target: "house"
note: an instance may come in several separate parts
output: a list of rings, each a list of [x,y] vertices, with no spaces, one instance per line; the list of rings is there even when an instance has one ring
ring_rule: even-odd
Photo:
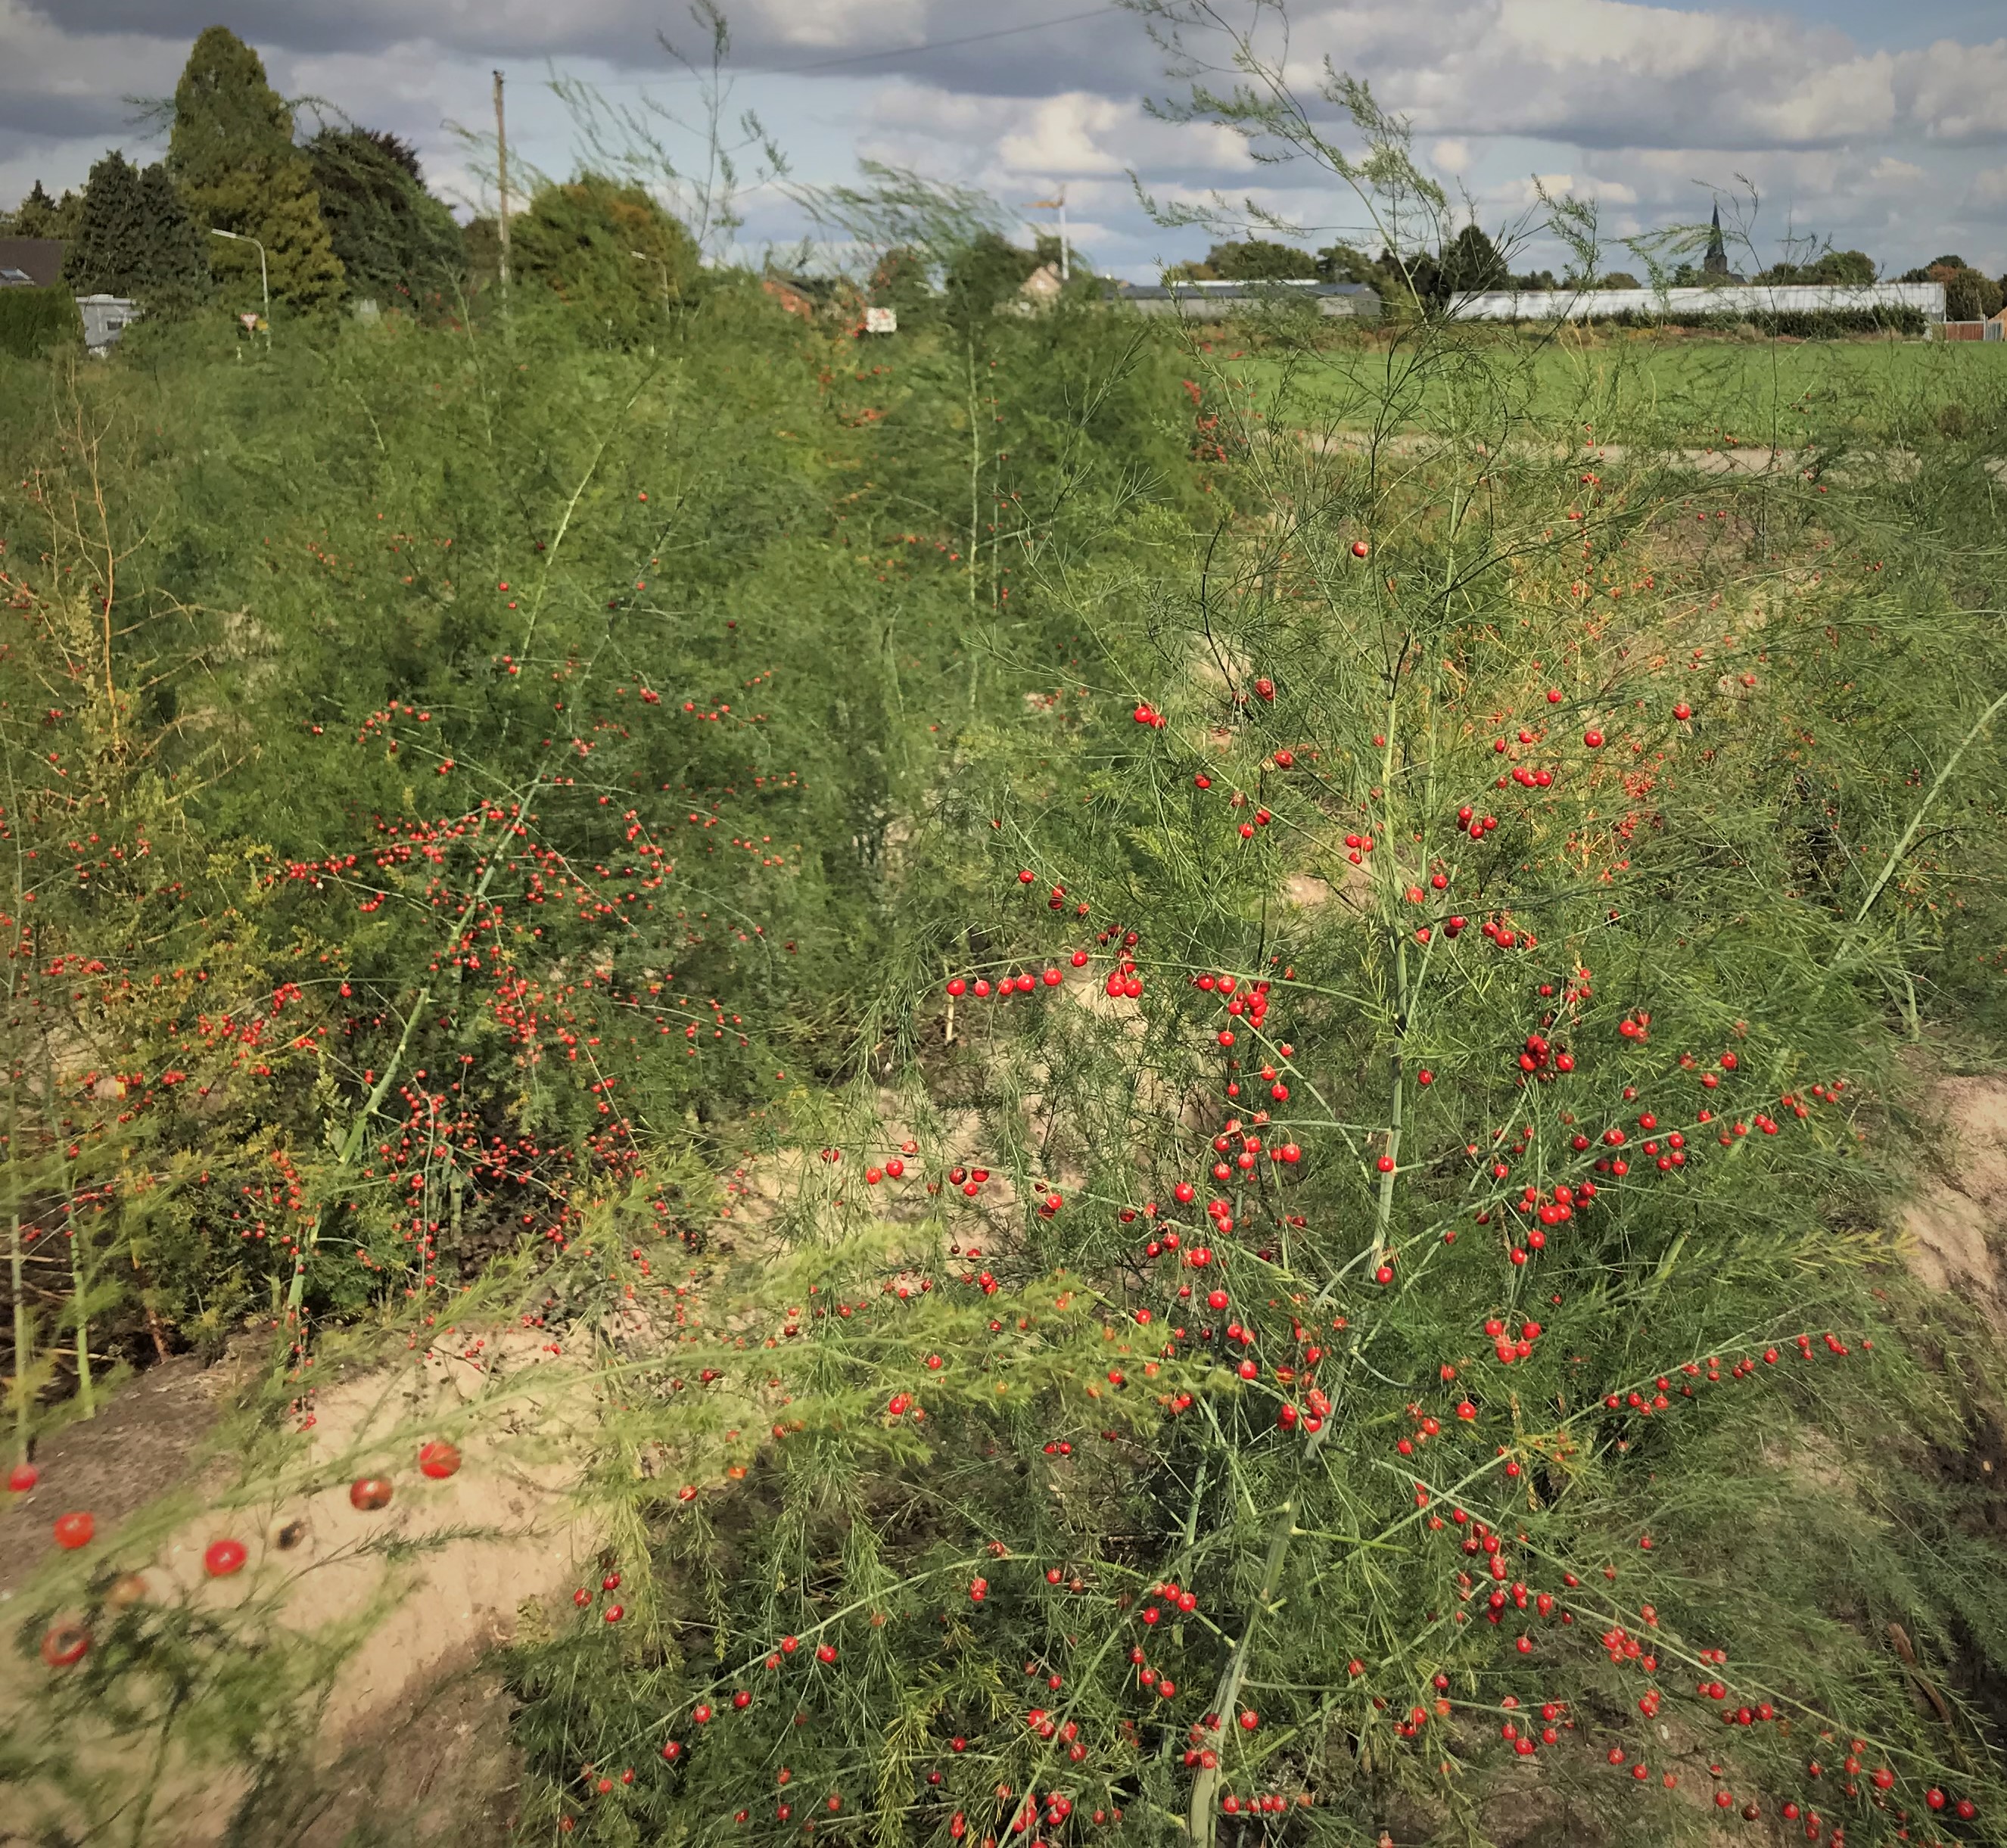
[[[1037,306],[1048,305],[1060,294],[1063,285],[1057,266],[1049,262],[1039,265],[1019,287],[1019,296],[1026,302]]]
[[[65,245],[61,239],[0,237],[0,287],[53,287],[59,282]]]
[[[1211,321],[1307,301],[1322,317],[1377,320],[1381,308],[1380,296],[1370,285],[1294,279],[1247,281],[1180,281],[1155,285],[1113,284],[1106,298],[1148,316],[1174,316],[1183,319]]]

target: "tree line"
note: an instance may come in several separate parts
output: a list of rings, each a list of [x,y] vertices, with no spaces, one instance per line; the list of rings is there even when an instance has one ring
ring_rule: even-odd
[[[55,198],[38,179],[12,213],[0,213],[0,234],[63,242],[62,284],[71,294],[109,294],[135,300],[150,316],[175,317],[214,304],[238,312],[262,312],[266,300],[293,313],[323,313],[362,299],[417,310],[449,303],[497,276],[499,241],[495,219],[478,217],[464,227],[427,185],[416,149],[394,134],[334,118],[302,137],[295,109],[271,87],[257,51],[220,26],[197,37],[174,94],[165,159],[143,166],[112,148],[93,165],[83,188]],[[643,189],[588,172],[566,184],[542,185],[511,220],[512,270],[517,278],[620,323],[637,319],[652,304],[686,293],[697,278],[700,254],[689,232]]]
[[[1307,280],[1367,284],[1391,303],[1413,299],[1424,305],[1440,305],[1459,295],[1487,291],[1541,291],[1573,288],[1624,289],[1647,285],[1629,270],[1614,270],[1585,277],[1543,269],[1513,273],[1508,257],[1480,226],[1466,224],[1437,255],[1425,250],[1400,255],[1384,248],[1376,257],[1342,242],[1312,250],[1271,239],[1250,238],[1215,242],[1203,259],[1166,270],[1166,280]],[[1892,280],[1942,283],[1947,290],[1947,314],[1952,320],[1986,319],[1998,312],[2007,294],[2007,277],[1993,279],[1954,254],[1942,256]],[[1749,279],[1761,284],[1864,285],[1884,278],[1881,266],[1864,251],[1828,249],[1804,262],[1779,261]],[[1702,287],[1710,280],[1697,265],[1684,262],[1666,273],[1669,287]]]

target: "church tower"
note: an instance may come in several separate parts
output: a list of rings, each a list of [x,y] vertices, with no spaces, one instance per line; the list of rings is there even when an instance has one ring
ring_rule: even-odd
[[[1702,266],[1703,276],[1708,284],[1725,283],[1732,280],[1721,228],[1718,203],[1713,210],[1710,233]]]

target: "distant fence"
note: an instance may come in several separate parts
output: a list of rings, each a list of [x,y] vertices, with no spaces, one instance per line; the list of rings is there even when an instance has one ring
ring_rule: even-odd
[[[1949,340],[1993,342],[2007,340],[2007,322],[1996,317],[1991,319],[1970,321],[1945,321],[1937,324],[1930,337]]]

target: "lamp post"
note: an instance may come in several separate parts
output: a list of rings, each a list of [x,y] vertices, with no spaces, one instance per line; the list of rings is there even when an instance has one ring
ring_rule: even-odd
[[[671,302],[672,297],[668,266],[665,259],[638,251],[630,251],[630,257],[645,264],[654,264],[659,267],[661,272],[664,290],[664,299],[665,306]]]
[[[212,227],[210,234],[229,241],[251,242],[258,249],[260,259],[261,286],[263,304],[263,318],[266,328],[268,348],[270,345],[270,303],[269,277],[266,249],[262,242],[253,237]]]

